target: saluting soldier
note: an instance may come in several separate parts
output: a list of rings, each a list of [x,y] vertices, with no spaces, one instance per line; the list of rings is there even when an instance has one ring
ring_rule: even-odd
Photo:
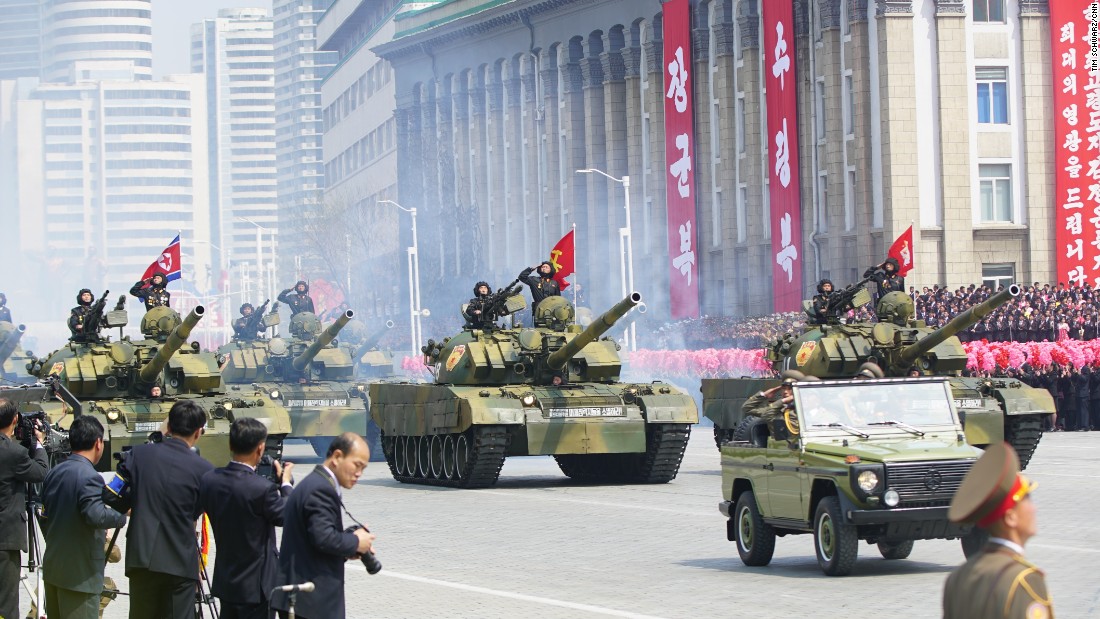
[[[166,290],[167,280],[166,276],[160,272],[155,272],[151,278],[140,280],[130,289],[130,294],[142,300],[147,311],[159,306],[170,307],[170,293]]]
[[[290,308],[292,316],[302,312],[316,313],[314,308],[314,304],[309,292],[309,284],[304,280],[299,280],[292,289],[285,289],[278,296],[277,300],[285,304]]]
[[[1037,485],[1020,474],[1018,455],[1007,443],[992,444],[978,460],[964,479],[950,506],[948,516],[953,522],[970,523],[988,532],[990,536],[988,544],[948,577],[944,591],[943,604],[945,619],[1044,619],[1053,616],[1051,597],[1046,586],[1043,572],[1024,557],[1024,544],[1037,532],[1035,507],[1029,495]]]

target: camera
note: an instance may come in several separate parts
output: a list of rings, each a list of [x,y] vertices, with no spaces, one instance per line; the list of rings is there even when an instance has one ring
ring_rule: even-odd
[[[50,427],[45,411],[35,411],[31,412],[20,412],[18,421],[15,429],[14,436],[27,450],[33,453],[37,444],[36,430],[44,434],[42,445],[48,455],[62,458],[68,455],[71,451],[67,432],[57,427]]]
[[[377,574],[382,569],[382,565],[373,552],[369,551],[363,554],[362,554],[360,558],[369,575]],[[345,532],[352,533],[361,528],[365,531],[369,532],[369,529],[360,525],[353,525],[344,530]]]
[[[281,485],[282,481],[280,476],[276,471],[274,465],[275,459],[270,455],[265,453],[261,458],[256,469],[257,474],[271,481],[277,485]]]

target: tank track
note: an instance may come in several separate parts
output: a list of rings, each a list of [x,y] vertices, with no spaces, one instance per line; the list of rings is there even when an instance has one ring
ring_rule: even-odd
[[[569,477],[580,481],[642,483],[667,483],[676,477],[690,436],[690,424],[649,424],[647,428],[646,451],[641,453],[611,454],[574,454],[554,456],[562,472]]]
[[[1005,439],[1016,451],[1020,461],[1021,470],[1026,468],[1039,444],[1042,434],[1042,415],[1007,415],[1005,419]]]
[[[509,436],[505,426],[484,425],[471,427],[465,433],[442,435],[442,439],[450,437],[452,441],[458,441],[459,437],[465,437],[469,445],[469,455],[465,462],[465,475],[459,475],[457,465],[452,476],[435,476],[430,473],[425,476],[418,466],[414,475],[409,475],[407,471],[399,471],[397,454],[398,438],[382,435],[383,452],[390,471],[395,480],[404,483],[461,488],[484,488],[493,486],[496,482],[505,459]],[[408,440],[425,437],[404,437]]]

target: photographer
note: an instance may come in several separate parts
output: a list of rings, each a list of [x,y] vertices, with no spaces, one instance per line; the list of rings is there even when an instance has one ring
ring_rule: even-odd
[[[125,565],[130,584],[130,619],[167,618],[194,619],[199,570],[199,550],[195,536],[196,520],[202,512],[199,502],[200,479],[214,467],[199,456],[194,447],[204,432],[206,412],[192,400],[180,400],[173,405],[168,414],[168,431],[162,441],[135,446],[119,463],[116,474],[126,482],[126,488],[121,493],[132,508],[131,522],[128,528]]]
[[[267,429],[263,423],[253,418],[239,418],[232,423],[229,438],[232,460],[227,466],[210,471],[203,477],[200,492],[200,505],[211,520],[217,553],[213,576],[212,594],[221,600],[221,619],[264,619],[274,616],[268,605],[268,597],[275,584],[278,561],[275,527],[283,525],[283,512],[287,497],[291,492],[291,472],[293,464],[280,465],[276,460],[273,464],[280,486],[255,473],[264,455]]]
[[[16,428],[21,421],[16,405],[7,399],[0,399],[0,617],[16,617],[19,611],[20,553],[28,551],[27,526],[26,483],[40,483],[46,476],[48,468],[46,452],[41,445],[45,438],[42,429],[35,427],[33,431],[35,441],[31,449],[15,439]],[[33,437],[23,436],[29,429],[22,428],[21,438],[28,442]]]
[[[48,615],[70,619],[98,619],[106,558],[105,551],[106,529],[125,526],[127,517],[111,509],[102,501],[103,479],[94,467],[104,453],[103,426],[95,417],[81,416],[74,420],[68,432],[72,454],[46,476],[42,492],[46,517],[43,521],[46,545],[43,561],[43,575],[46,585],[45,605]]]
[[[344,561],[369,553],[375,536],[360,526],[350,533],[343,528],[341,510],[342,504],[340,488],[352,489],[369,462],[370,452],[363,438],[353,433],[346,433],[337,437],[329,446],[324,463],[318,466],[298,484],[286,503],[280,562],[277,583],[281,585],[314,582],[315,591],[297,597],[296,614],[301,619],[342,619],[345,615],[344,582]],[[272,598],[272,608],[286,612],[289,607],[288,593],[279,592]]]

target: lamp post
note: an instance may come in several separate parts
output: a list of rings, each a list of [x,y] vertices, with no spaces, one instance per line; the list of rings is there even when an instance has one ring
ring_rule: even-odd
[[[630,205],[630,178],[627,174],[620,178],[612,176],[606,172],[593,168],[575,170],[579,174],[585,174],[596,173],[622,185],[624,189],[625,226],[619,230],[620,250],[620,271],[622,287],[622,294],[624,298],[634,290],[631,212]],[[627,343],[631,351],[636,350],[636,324],[632,318],[627,329]]]
[[[411,215],[412,246],[407,249],[410,297],[410,313],[411,345],[412,357],[417,357],[420,353],[418,346],[422,336],[420,288],[418,242],[416,220],[416,208],[404,208],[393,200],[378,200],[377,204],[389,204]]]

